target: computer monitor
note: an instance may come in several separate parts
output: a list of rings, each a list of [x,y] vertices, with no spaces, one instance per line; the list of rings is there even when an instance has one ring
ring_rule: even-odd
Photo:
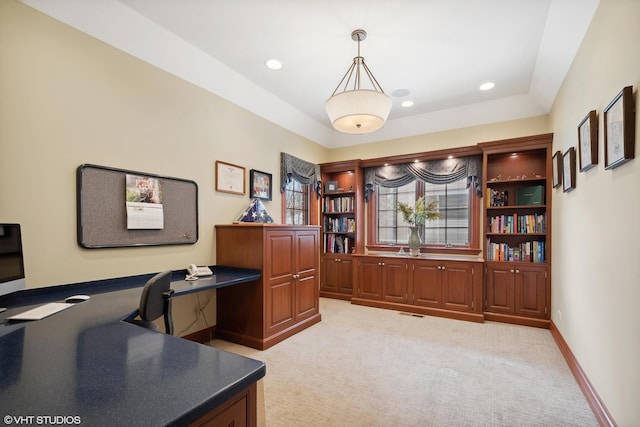
[[[8,224],[0,223],[0,296],[25,288],[25,275],[22,246],[21,229],[19,224]]]

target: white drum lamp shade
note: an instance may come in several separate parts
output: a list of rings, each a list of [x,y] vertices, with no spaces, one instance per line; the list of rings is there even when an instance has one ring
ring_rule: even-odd
[[[351,35],[353,40],[358,42],[358,54],[331,96],[326,102],[325,107],[327,114],[334,129],[346,134],[364,134],[374,132],[380,129],[384,126],[392,107],[392,101],[385,93],[360,55],[360,42],[366,38],[366,32],[360,29],[353,31]],[[363,88],[363,76],[367,76],[369,88]]]
[[[332,125],[335,129],[341,132],[351,134],[364,134],[377,131],[383,127],[389,115],[392,105],[392,101],[385,93],[373,90],[362,89],[341,92],[328,99],[325,106],[328,115]]]

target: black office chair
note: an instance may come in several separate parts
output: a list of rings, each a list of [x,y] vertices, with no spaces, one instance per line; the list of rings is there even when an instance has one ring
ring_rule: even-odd
[[[168,270],[157,274],[148,280],[143,289],[140,301],[139,312],[140,320],[134,320],[133,323],[158,331],[158,327],[153,321],[164,315],[165,332],[170,335],[173,335],[173,324],[171,312],[171,298],[174,292],[170,287],[172,270]]]

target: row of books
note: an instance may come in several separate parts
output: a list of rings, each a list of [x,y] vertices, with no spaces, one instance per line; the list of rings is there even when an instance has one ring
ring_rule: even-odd
[[[488,231],[491,233],[546,233],[546,214],[537,214],[519,215],[515,213],[511,215],[500,215],[489,218],[488,226]]]
[[[352,252],[353,239],[349,238],[351,237],[329,234],[331,235],[325,235],[324,244],[324,253],[341,253],[346,254]]]
[[[354,206],[354,197],[350,196],[345,196],[341,197],[325,197],[323,203],[323,213],[346,212],[353,212],[355,207]]]
[[[343,217],[335,218],[331,218],[325,217],[325,223],[324,230],[327,232],[355,232],[356,228],[356,223],[354,218],[347,218]]]
[[[489,240],[487,242],[487,252],[486,256],[488,261],[516,261],[540,263],[545,262],[545,241],[531,241],[521,243],[515,247],[511,247],[505,243],[496,243]]]

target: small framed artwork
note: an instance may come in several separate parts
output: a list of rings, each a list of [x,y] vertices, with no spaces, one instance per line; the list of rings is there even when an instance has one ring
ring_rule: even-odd
[[[553,185],[554,189],[558,187],[562,184],[563,158],[562,153],[559,149],[553,156],[552,161]]]
[[[325,193],[336,192],[338,188],[338,184],[337,181],[326,181],[325,184]]]
[[[563,155],[563,191],[568,192],[576,188],[576,156],[574,147],[570,147]]]
[[[580,170],[582,172],[586,171],[594,167],[598,162],[598,122],[596,110],[592,110],[587,115],[580,123],[578,126],[578,146]]]
[[[250,171],[250,186],[251,184],[250,197],[253,198],[257,198],[267,200],[272,200],[272,174],[252,169]]]
[[[216,191],[224,192],[243,195],[245,194],[245,186],[246,180],[244,167],[219,161],[215,161],[215,179]]]
[[[627,86],[621,90],[611,102],[604,110],[604,141],[605,169],[612,169],[634,158],[635,125],[633,95],[632,86]]]

